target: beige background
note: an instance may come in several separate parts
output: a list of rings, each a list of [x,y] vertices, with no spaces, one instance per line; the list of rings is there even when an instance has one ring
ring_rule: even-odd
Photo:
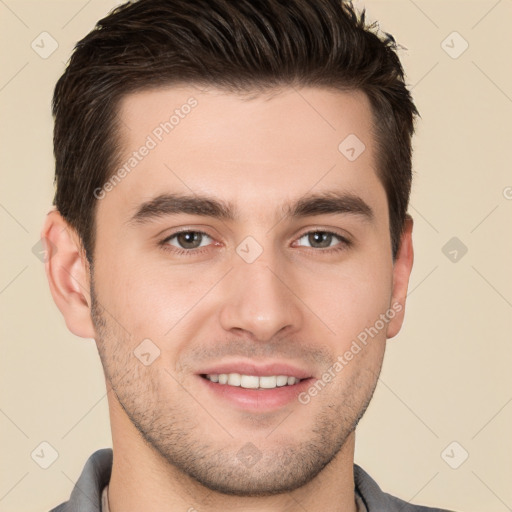
[[[369,16],[407,48],[400,53],[421,115],[415,145],[415,181],[410,211],[415,219],[415,260],[405,325],[400,335],[389,343],[382,377],[373,401],[359,428],[356,459],[386,491],[413,502],[471,512],[500,512],[512,509],[512,383],[511,360],[512,274],[510,267],[512,248],[512,145],[511,0],[447,1],[417,0],[365,1]],[[52,91],[75,42],[84,36],[117,1],[40,1],[0,0],[0,16],[2,65],[0,69],[1,167],[0,216],[3,248],[0,280],[1,342],[1,386],[0,407],[1,453],[0,511],[45,511],[65,500],[90,453],[111,443],[103,376],[93,341],[76,339],[67,329],[50,296],[41,261],[31,252],[52,199],[53,167],[50,104]],[[58,459],[47,469],[40,468],[30,455],[45,440],[58,451]],[[45,60],[30,45],[45,30],[58,42],[58,49]],[[441,249],[454,236],[469,249],[455,263]],[[460,463],[465,450],[470,456],[457,470],[448,466]],[[466,42],[470,45],[464,53],[454,59]],[[454,440],[459,444],[443,452]]]

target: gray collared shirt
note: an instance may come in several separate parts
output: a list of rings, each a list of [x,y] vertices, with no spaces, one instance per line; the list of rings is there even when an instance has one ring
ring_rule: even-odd
[[[109,482],[111,473],[113,456],[112,448],[97,450],[89,457],[68,501],[51,510],[50,512],[108,512],[102,506],[102,497],[103,491]],[[363,512],[450,512],[444,509],[424,507],[410,504],[400,499],[383,492],[374,480],[358,465],[354,464],[355,493],[357,498],[363,503],[359,505]]]

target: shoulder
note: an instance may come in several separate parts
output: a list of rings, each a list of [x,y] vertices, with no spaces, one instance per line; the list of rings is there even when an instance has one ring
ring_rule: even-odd
[[[87,461],[76,483],[68,501],[63,503],[49,512],[72,512],[89,510],[93,504],[95,510],[101,510],[101,493],[103,489],[109,482],[112,468],[113,452],[110,448],[98,450],[91,455]]]
[[[367,512],[455,512],[444,509],[426,507],[412,504],[386,493],[382,491],[376,482],[358,465],[354,463],[354,474],[355,486],[362,498],[367,508]]]

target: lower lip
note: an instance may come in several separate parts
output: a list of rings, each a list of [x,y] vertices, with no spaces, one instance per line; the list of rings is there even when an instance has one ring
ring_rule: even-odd
[[[239,408],[246,410],[251,410],[266,411],[280,408],[294,401],[298,401],[298,395],[312,385],[313,378],[302,379],[298,384],[284,386],[268,389],[250,389],[224,384],[215,383],[203,377],[199,376],[199,378],[210,391],[215,396],[232,404]]]

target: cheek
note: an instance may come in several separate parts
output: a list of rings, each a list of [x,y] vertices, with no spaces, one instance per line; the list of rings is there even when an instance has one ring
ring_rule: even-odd
[[[381,269],[377,269],[370,266],[353,266],[343,269],[326,281],[320,287],[318,281],[312,280],[305,284],[304,288],[307,292],[307,302],[314,311],[318,311],[321,318],[335,333],[335,338],[343,344],[353,339],[366,328],[373,326],[378,319],[390,308],[389,303],[392,290],[392,274]]]
[[[204,271],[185,266],[175,267],[149,264],[142,258],[123,257],[121,261],[110,269],[103,269],[97,280],[102,285],[98,293],[101,301],[115,319],[136,339],[150,338],[159,344],[174,338],[176,334],[186,328],[201,309],[203,303],[202,299],[223,274],[222,269],[212,270],[205,267]]]
[[[174,334],[190,328],[190,323],[200,315],[211,320],[217,315],[222,304],[228,304],[240,291],[222,282],[222,277],[230,266],[228,261],[226,265],[198,264],[166,265],[160,260],[150,263],[136,251],[129,251],[117,258],[105,251],[105,256],[96,269],[99,299],[112,316],[135,338],[162,339],[177,326]],[[380,315],[388,309],[392,286],[392,268],[379,254],[368,251],[336,264],[307,263],[296,261],[282,270],[284,280],[297,298],[289,297],[303,313],[304,323],[302,329],[314,331],[319,325],[318,318],[332,330],[332,343],[340,350],[363,330],[373,325]],[[322,337],[331,331],[323,329]]]

